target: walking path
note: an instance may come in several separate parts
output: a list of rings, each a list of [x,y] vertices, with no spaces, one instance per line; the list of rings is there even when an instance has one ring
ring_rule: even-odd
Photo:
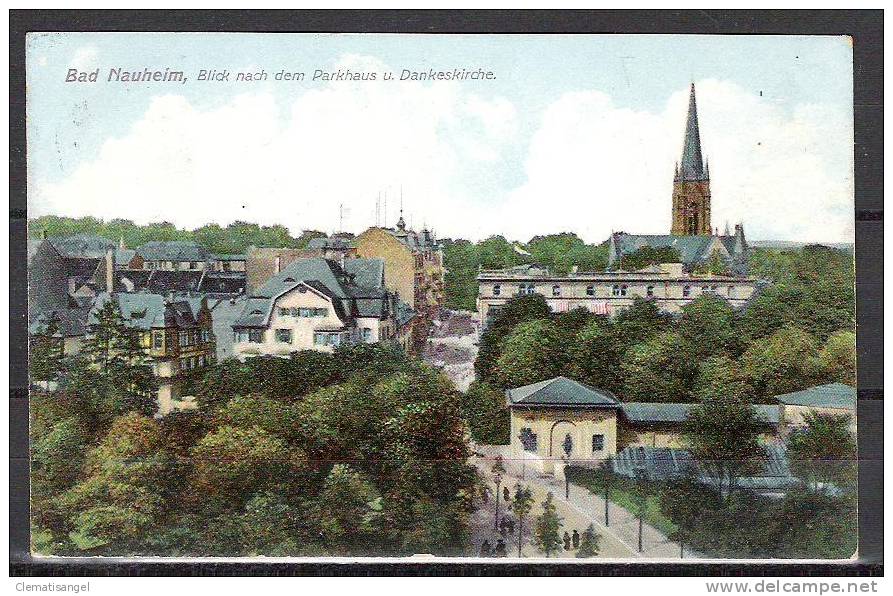
[[[543,475],[507,456],[508,448],[499,446],[476,445],[475,450],[484,456],[471,459],[489,482],[493,461],[497,455],[503,455],[503,465],[506,469],[503,483],[513,495],[515,484],[519,482],[528,486],[533,493],[535,503],[526,525],[533,526],[533,521],[542,511],[542,503],[548,492],[552,492],[558,514],[564,519],[562,532],[577,529],[581,534],[590,523],[601,537],[599,558],[618,559],[680,559],[680,549],[678,544],[670,540],[657,529],[647,524],[643,524],[643,552],[638,552],[638,518],[623,508],[609,502],[609,526],[604,525],[604,499],[577,485],[570,484],[570,498],[565,500],[565,482],[555,480],[553,476]],[[489,537],[481,533],[479,517],[486,516],[492,533],[495,505],[492,501],[476,515],[473,524],[477,548],[485,536],[493,546],[496,533]],[[522,551],[522,556],[543,556],[529,543]],[[685,559],[704,558],[698,554],[687,551],[683,554]],[[575,552],[562,550],[558,557],[575,557]],[[517,555],[517,534],[513,538],[515,551],[509,549],[510,556]]]

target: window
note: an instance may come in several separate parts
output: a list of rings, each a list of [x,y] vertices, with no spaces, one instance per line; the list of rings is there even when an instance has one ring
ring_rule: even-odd
[[[263,330],[259,329],[251,329],[248,333],[248,341],[251,343],[263,343]]]
[[[198,263],[196,262],[190,262],[189,265],[189,269],[193,270],[198,268]]]
[[[628,286],[626,285],[621,285],[620,294],[622,296],[626,296],[627,294]]]
[[[686,298],[690,297],[691,293],[691,286],[687,285],[683,287],[683,292],[682,294],[684,298]]]
[[[292,331],[289,329],[276,329],[275,336],[277,342],[291,344],[292,342]]]
[[[561,295],[561,289],[560,285],[553,285],[552,288],[552,295],[553,297],[557,297]]]
[[[654,287],[653,285],[649,285],[646,289],[646,296],[649,297],[653,297],[654,295]]]
[[[179,332],[179,344],[182,348],[189,345],[189,335],[188,331],[183,331]]]
[[[327,345],[328,333],[316,332],[314,335],[314,345]]]
[[[621,296],[627,296],[628,285],[612,285],[612,295],[616,297]]]
[[[525,295],[526,293],[526,284],[521,283],[523,284],[519,284],[518,289],[518,295]]]
[[[326,308],[315,308],[317,309],[313,309],[314,313],[314,316],[319,317],[324,317],[328,316],[328,309]]]
[[[289,316],[291,311],[287,308],[280,307],[278,310],[279,316]]]
[[[589,296],[594,296],[595,294],[595,287],[594,285],[590,285],[586,287],[586,295]]]
[[[701,289],[701,293],[703,294],[710,293],[710,289],[709,286],[702,286]]]
[[[530,428],[526,427],[520,430],[519,438],[525,451],[532,452],[537,452],[537,436]]]
[[[155,331],[157,332],[153,332],[153,347],[156,349],[162,349],[164,345],[164,333],[159,331]]]
[[[362,336],[363,342],[368,343],[371,341],[371,337],[372,331],[370,328],[363,328],[362,331]]]
[[[604,448],[604,434],[594,434],[592,437],[592,449],[593,453],[602,451]]]
[[[493,290],[492,292],[494,296],[499,296],[501,293],[501,285],[497,284],[493,286]]]

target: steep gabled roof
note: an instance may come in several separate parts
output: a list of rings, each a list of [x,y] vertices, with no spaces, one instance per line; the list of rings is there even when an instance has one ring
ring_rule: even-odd
[[[616,397],[609,391],[595,388],[562,376],[506,391],[510,407],[514,405],[525,406],[562,406],[585,407],[618,407],[619,403]]]
[[[107,251],[116,247],[115,242],[99,236],[86,234],[81,234],[65,237],[54,237],[47,240],[63,257],[78,259],[98,259],[103,257]]]
[[[779,395],[774,398],[781,403],[787,405],[809,406],[810,407],[855,410],[856,406],[856,389],[851,386],[839,383],[833,383],[808,388],[800,391]]]

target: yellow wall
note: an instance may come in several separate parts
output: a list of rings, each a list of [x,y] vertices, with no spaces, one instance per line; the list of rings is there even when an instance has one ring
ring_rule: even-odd
[[[570,456],[571,463],[599,461],[616,453],[617,445],[617,411],[612,409],[594,409],[573,411],[554,409],[527,409],[511,408],[511,440],[512,450],[516,457],[530,459],[534,457],[538,459],[543,472],[553,473],[556,462],[560,465],[564,456],[562,445],[566,435],[570,434],[573,446]],[[524,451],[519,436],[521,429],[527,427],[537,435],[537,449],[535,453]],[[592,452],[592,437],[595,433],[604,435],[604,445],[602,451]]]
[[[397,293],[402,301],[415,308],[414,294],[415,290],[415,258],[411,250],[405,246],[390,233],[380,228],[373,227],[360,234],[355,240],[357,256],[361,258],[382,258],[384,262],[384,275],[386,288]]]

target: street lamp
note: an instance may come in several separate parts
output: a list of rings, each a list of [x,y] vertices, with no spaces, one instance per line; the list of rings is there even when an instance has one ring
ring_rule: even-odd
[[[522,462],[522,479],[526,479],[526,457],[524,453],[526,449],[525,444],[525,436],[523,432],[519,432],[518,438],[521,446],[521,451],[520,455]]]
[[[569,500],[569,479],[567,474],[567,470],[569,462],[569,458],[572,450],[572,441],[571,437],[568,433],[565,438],[562,446],[565,454],[564,459],[565,494],[566,500]]]

